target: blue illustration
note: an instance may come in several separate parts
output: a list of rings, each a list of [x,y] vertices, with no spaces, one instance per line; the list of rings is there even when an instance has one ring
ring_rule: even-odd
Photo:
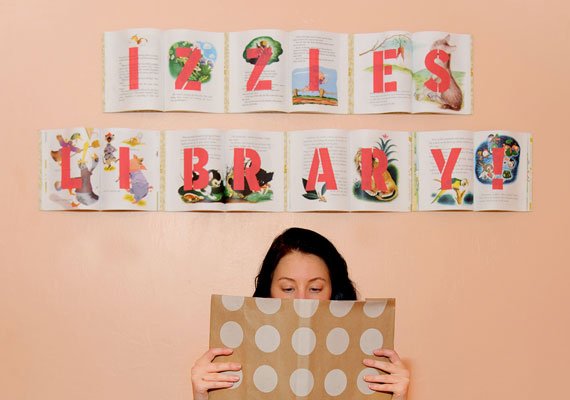
[[[520,147],[518,142],[513,138],[509,136],[496,134],[489,134],[486,141],[477,146],[475,158],[475,175],[479,182],[483,184],[492,184],[493,178],[502,178],[504,184],[509,184],[515,181],[517,176],[520,156]],[[496,174],[493,159],[493,151],[498,148],[504,148],[504,156],[502,160],[501,172]]]

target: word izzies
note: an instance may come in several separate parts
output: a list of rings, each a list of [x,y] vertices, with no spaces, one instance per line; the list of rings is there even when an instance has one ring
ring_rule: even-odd
[[[221,211],[390,211],[433,210],[502,210],[525,211],[530,209],[532,198],[532,139],[529,134],[498,131],[472,132],[461,131],[417,132],[317,130],[286,132],[267,132],[240,130],[223,131],[211,129],[165,132],[132,129],[75,128],[42,131],[42,210],[152,210],[185,211],[206,210]]]
[[[396,31],[368,34],[343,34],[315,31],[258,30],[229,33],[217,33],[182,30],[130,29],[105,33],[105,112],[144,110],[222,112],[252,112],[259,111],[345,113],[385,113],[392,112],[470,114],[472,109],[471,82],[471,35],[442,32],[417,32]]]

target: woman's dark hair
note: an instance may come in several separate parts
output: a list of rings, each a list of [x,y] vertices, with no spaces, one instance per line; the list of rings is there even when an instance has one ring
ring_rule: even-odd
[[[323,260],[328,269],[332,287],[331,300],[357,300],[357,294],[353,283],[348,276],[347,263],[331,242],[323,236],[313,231],[301,228],[294,227],[286,230],[274,239],[264,259],[259,272],[255,279],[255,288],[254,297],[271,297],[270,289],[275,269],[282,258],[288,254],[295,251],[307,254],[311,254],[317,256]]]

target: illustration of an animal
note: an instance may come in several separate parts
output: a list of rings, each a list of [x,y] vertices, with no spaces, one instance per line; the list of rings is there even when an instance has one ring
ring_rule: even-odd
[[[56,163],[61,164],[61,152],[62,148],[69,147],[71,156],[81,152],[83,150],[75,145],[75,142],[79,140],[81,136],[80,133],[73,133],[69,139],[70,140],[66,140],[62,135],[57,135],[56,138],[61,146],[58,150],[50,152],[52,158]]]
[[[138,45],[142,45],[140,44],[144,43],[149,41],[145,38],[141,37],[137,35],[133,35],[130,39],[131,40],[137,44]]]
[[[133,154],[133,157],[130,161],[130,185],[129,193],[133,195],[132,203],[135,204],[146,197],[152,188],[146,178],[142,171],[147,169],[146,168],[143,163],[144,158],[140,158]]]
[[[455,191],[455,199],[458,205],[463,204],[463,198],[467,191],[467,187],[469,184],[469,180],[465,179],[452,178],[451,188]],[[441,189],[437,194],[432,201],[432,204],[438,201],[441,197],[447,190]],[[438,182],[442,181],[438,179],[434,180]]]
[[[368,195],[377,199],[381,201],[389,201],[397,197],[398,193],[398,188],[396,183],[388,170],[382,171],[382,177],[386,184],[386,191],[381,191],[378,184],[376,183],[374,175],[372,175],[371,180],[371,190],[364,190]],[[362,149],[359,149],[355,155],[354,161],[357,171],[361,176],[362,172]],[[378,167],[380,161],[375,157],[373,157],[373,169]]]
[[[210,201],[219,201],[222,199],[224,191],[222,176],[217,170],[208,170],[208,184],[205,188],[197,190],[185,190],[183,184],[178,190],[179,195],[182,197],[182,200],[188,203],[194,203],[206,199]],[[194,181],[198,180],[199,176],[196,172],[193,172],[192,180]]]
[[[454,78],[451,69],[451,64],[452,54],[455,50],[456,46],[450,44],[450,35],[448,35],[443,38],[435,41],[430,49],[435,50],[439,50],[443,51],[449,55],[448,61],[443,62],[439,59],[435,59],[437,63],[446,70],[449,75],[450,79],[449,87],[444,91],[440,93],[429,91],[426,96],[431,100],[440,104],[441,109],[450,109],[456,111],[461,110],[463,101],[463,93]],[[436,80],[436,82],[440,82],[441,78],[432,75],[432,79]]]
[[[244,190],[234,190],[234,173],[233,169],[228,173],[227,177],[229,197],[233,197],[244,198],[254,192],[250,187],[247,179],[244,180]],[[262,168],[256,173],[256,179],[260,187],[259,192],[263,192],[269,190],[270,184],[273,178],[274,172],[268,172]],[[249,168],[251,164],[251,160],[246,159],[245,168]]]
[[[109,171],[114,170],[114,165],[118,160],[114,154],[117,150],[111,143],[115,136],[109,131],[105,136],[107,144],[104,149],[104,157],[103,161],[105,166],[103,170]]]
[[[94,193],[93,188],[91,181],[91,177],[95,168],[98,165],[99,159],[97,155],[93,153],[91,166],[88,168],[86,163],[83,159],[78,163],[80,171],[81,183],[81,187],[75,190],[75,194],[77,202],[86,206],[91,205],[98,201],[99,197],[98,195]],[[72,203],[72,206],[76,207],[80,204]]]

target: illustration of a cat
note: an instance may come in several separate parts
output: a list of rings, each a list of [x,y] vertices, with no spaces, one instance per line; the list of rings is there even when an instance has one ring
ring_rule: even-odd
[[[449,59],[444,64],[439,58],[435,61],[444,68],[448,72],[450,79],[449,88],[441,93],[434,92],[430,91],[427,95],[429,99],[438,103],[442,109],[450,109],[458,112],[462,108],[463,96],[462,91],[453,77],[450,66],[451,62],[451,54],[455,51],[456,46],[450,44],[450,34],[441,39],[435,41],[432,45],[432,50],[439,50],[443,51],[449,55]],[[436,81],[441,79],[437,77],[433,77]]]

